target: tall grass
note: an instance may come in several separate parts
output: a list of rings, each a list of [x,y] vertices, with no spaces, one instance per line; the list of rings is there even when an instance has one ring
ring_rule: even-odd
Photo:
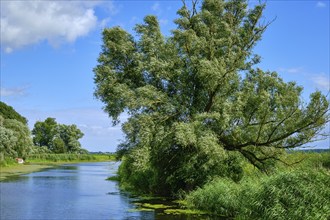
[[[315,172],[311,170],[304,171],[284,172],[265,178],[255,186],[253,192],[248,188],[243,188],[240,197],[242,201],[244,209],[239,213],[243,220],[246,216],[252,219],[285,219],[326,220],[330,218],[330,205],[329,201],[330,195],[330,176],[322,172]],[[244,186],[250,186],[255,184],[254,182]]]
[[[276,170],[270,175],[263,174],[246,165],[245,169],[249,175],[246,175],[238,184],[228,179],[218,178],[212,181],[193,192],[187,195],[186,200],[189,208],[203,210],[218,215],[232,217],[236,219],[309,219],[325,220],[330,219],[330,205],[329,201],[330,195],[330,172],[329,168],[330,158],[330,153],[306,153],[297,152],[287,155],[284,158],[289,165],[279,164]]]
[[[94,161],[111,161],[115,160],[115,156],[113,155],[107,155],[101,154],[103,155],[91,154],[35,154],[29,156],[26,161],[29,162],[41,162],[39,163],[46,162],[65,162]]]
[[[17,163],[14,159],[10,158],[5,158],[1,160],[0,161],[0,167],[6,167],[16,165]]]
[[[188,208],[192,209],[196,209],[206,211],[216,215],[222,216],[233,217],[237,215],[240,211],[240,206],[239,195],[242,186],[236,183],[230,179],[219,178],[214,180],[193,192],[188,195],[186,199],[187,201]]]
[[[87,161],[95,159],[93,156],[94,155],[84,154],[33,154],[35,155],[30,155],[27,159],[28,162],[44,162],[48,161],[52,162],[67,161],[73,161],[78,160]]]

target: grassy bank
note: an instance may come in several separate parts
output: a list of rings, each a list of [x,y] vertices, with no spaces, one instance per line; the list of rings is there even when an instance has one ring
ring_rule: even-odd
[[[44,169],[53,167],[55,165],[37,164],[16,164],[6,167],[0,167],[0,181],[2,181],[7,179],[10,177],[16,176],[29,173],[36,172]]]
[[[34,155],[30,155],[26,160],[26,162],[31,163],[38,163],[67,162],[94,162],[111,161],[115,161],[115,155],[111,154],[38,154]]]
[[[287,165],[279,163],[273,171],[267,175],[258,171],[249,165],[245,165],[245,174],[243,179],[236,183],[229,179],[217,178],[204,185],[204,186],[190,193],[186,197],[186,202],[189,208],[202,210],[217,215],[230,217],[234,219],[321,219],[326,220],[330,218],[330,205],[328,201],[330,197],[330,152],[320,153],[314,153],[295,152],[284,155],[282,159],[288,163]]]
[[[30,155],[26,160],[24,164],[17,164],[14,159],[10,160],[6,160],[5,162],[1,164],[0,169],[0,182],[10,177],[39,171],[43,169],[49,168],[66,163],[92,162],[96,162],[115,161],[115,155],[109,154],[38,154],[36,155]]]

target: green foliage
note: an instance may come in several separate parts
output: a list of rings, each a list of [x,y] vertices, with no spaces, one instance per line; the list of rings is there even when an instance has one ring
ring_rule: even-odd
[[[41,153],[43,152],[38,153],[34,152],[36,153],[31,154],[27,160],[27,162],[36,163],[60,162],[70,162],[91,161],[95,162],[102,161],[115,161],[115,156],[111,155],[109,155],[89,154],[88,152],[70,153],[59,154],[51,153]]]
[[[9,129],[7,129],[1,125],[0,128],[0,148],[1,160],[4,160],[5,155],[6,156],[17,157],[17,153],[13,148],[13,146],[15,146],[17,142],[17,138],[14,136],[14,132]]]
[[[50,153],[46,154],[34,154],[30,155],[27,161],[30,162],[59,162],[86,161],[96,161],[97,159],[98,158],[93,155],[87,154],[73,154],[75,153],[69,154],[71,153],[59,154]]]
[[[49,154],[53,152],[50,150],[45,146],[39,147],[40,146],[34,146],[32,149],[31,155],[32,153],[32,155],[37,154]]]
[[[141,149],[136,149],[130,154],[123,157],[121,164],[118,171],[118,180],[119,178],[121,188],[127,190],[142,194],[158,193],[162,190],[162,185],[157,185],[155,171],[152,169],[148,160],[148,152],[143,148]]]
[[[145,147],[135,148],[128,154],[123,157],[118,174],[122,188],[133,191],[137,193],[147,194],[172,195],[182,190],[188,191],[193,190],[195,186],[201,186],[216,176],[227,177],[237,181],[241,179],[243,175],[243,171],[241,167],[242,160],[237,153],[224,151],[218,152],[214,149],[202,148],[205,152],[203,151],[198,154],[194,150],[182,152],[179,148],[174,155],[168,155],[166,151],[162,152],[158,155],[151,158],[151,150],[144,146]],[[171,159],[170,163],[167,161]]]
[[[106,178],[106,180],[111,181],[119,181],[119,177],[116,175],[114,176],[113,176]]]
[[[81,150],[81,145],[78,140],[84,136],[82,135],[84,135],[76,125],[67,125],[59,124],[57,128],[57,131],[59,135],[57,138],[62,141],[63,141],[62,146],[63,151],[61,152],[79,152],[80,148]]]
[[[27,120],[13,109],[13,108],[0,101],[0,163],[4,165],[10,163],[11,159],[17,157],[21,157],[25,158],[31,152],[33,144],[30,136],[30,132],[27,126]]]
[[[47,146],[51,151],[51,145],[56,132],[57,123],[54,118],[48,118],[43,122],[37,121],[34,126],[33,131],[32,129],[33,141],[36,146]]]
[[[32,131],[33,137],[33,141],[35,145],[40,147],[45,146],[52,152],[56,153],[75,152],[85,152],[85,150],[81,148],[80,142],[78,140],[84,135],[76,125],[66,125],[57,123],[54,118],[48,118],[43,122],[39,122],[41,121],[36,122]]]
[[[178,11],[179,18],[174,22],[178,25],[170,37],[164,37],[161,33],[158,21],[155,16],[146,16],[143,24],[136,25],[135,30],[137,39],[120,27],[108,28],[103,31],[103,43],[97,66],[94,68],[95,96],[105,104],[105,110],[116,124],[121,113],[127,112],[130,118],[122,126],[127,140],[119,146],[119,154],[126,154],[126,161],[122,165],[121,180],[134,187],[148,189],[152,192],[157,191],[154,186],[158,186],[162,194],[176,193],[181,190],[190,191],[217,176],[228,177],[238,181],[241,177],[242,169],[240,163],[242,156],[261,171],[271,170],[286,149],[298,147],[316,139],[329,119],[329,104],[325,96],[318,92],[311,94],[309,103],[304,103],[301,97],[302,89],[293,82],[286,83],[274,72],[266,72],[253,67],[261,58],[252,51],[269,24],[260,22],[265,5],[257,5],[249,10],[247,1],[227,0],[204,0],[201,4],[201,9],[197,10],[196,5],[190,10],[185,4]],[[140,183],[147,176],[151,179],[144,183]]]
[[[26,125],[27,125],[27,119],[14,110],[14,108],[8,105],[1,101],[0,102],[0,116],[1,116],[5,119],[14,119]]]
[[[14,119],[4,119],[0,114],[0,153],[0,159],[3,160],[7,157],[11,158],[20,157],[24,158],[28,156],[32,149],[33,144],[30,135],[29,127],[21,122]]]
[[[17,139],[16,144],[12,146],[15,151],[17,152],[17,156],[22,157],[26,157],[29,153],[30,152],[33,145],[30,135],[30,131],[28,127],[24,124],[16,120],[12,119],[5,119],[3,123],[4,127],[13,131],[14,135]]]

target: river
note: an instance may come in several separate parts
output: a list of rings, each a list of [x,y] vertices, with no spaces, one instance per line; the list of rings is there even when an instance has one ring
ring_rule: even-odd
[[[174,219],[200,219],[194,216],[174,215],[165,215],[155,211],[138,211],[135,203],[137,199],[124,192],[121,192],[118,187],[117,182],[104,180],[108,177],[115,175],[119,164],[114,162],[100,162],[96,163],[89,163],[69,164],[60,166],[42,171],[19,176],[0,182],[0,220],[52,220],[59,219],[64,220],[68,219],[73,220],[108,220],[143,219],[147,220]]]

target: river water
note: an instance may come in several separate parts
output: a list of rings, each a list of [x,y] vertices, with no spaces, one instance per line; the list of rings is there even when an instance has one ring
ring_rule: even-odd
[[[201,219],[200,216],[170,215],[165,215],[156,211],[138,211],[134,203],[137,199],[130,196],[126,193],[119,190],[117,182],[104,180],[108,177],[114,176],[118,168],[119,164],[114,162],[101,162],[97,163],[89,163],[69,164],[60,166],[42,171],[14,177],[0,183],[0,219],[3,220],[99,220],[126,220],[143,219],[147,220],[184,219]]]

